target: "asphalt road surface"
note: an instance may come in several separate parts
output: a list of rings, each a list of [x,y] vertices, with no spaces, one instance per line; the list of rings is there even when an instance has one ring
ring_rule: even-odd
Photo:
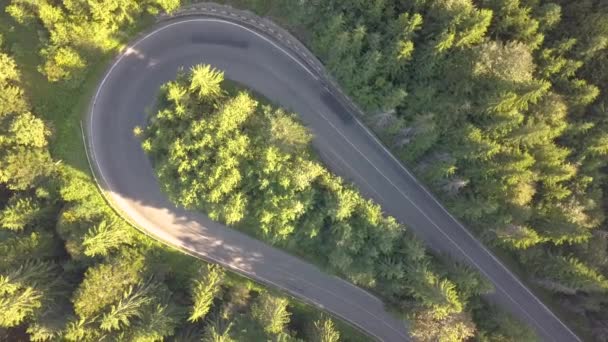
[[[314,134],[314,146],[331,169],[358,186],[363,193],[378,202],[386,212],[405,224],[433,248],[473,265],[489,278],[496,287],[492,299],[534,327],[543,339],[553,341],[578,341],[578,337],[565,325],[433,198],[414,178],[322,83],[320,79],[278,42],[236,22],[200,16],[176,19],[162,23],[131,44],[109,69],[98,89],[85,124],[90,159],[99,183],[115,206],[129,219],[152,236],[204,258],[210,259],[251,277],[284,289],[341,317],[378,339],[385,341],[402,341],[408,339],[405,323],[386,311],[382,302],[365,291],[326,273],[312,265],[234,230],[212,221],[203,215],[176,208],[160,191],[150,163],[132,132],[135,125],[145,125],[147,113],[153,106],[160,85],[174,78],[179,68],[205,63],[225,71],[225,76],[250,88],[298,114]]]

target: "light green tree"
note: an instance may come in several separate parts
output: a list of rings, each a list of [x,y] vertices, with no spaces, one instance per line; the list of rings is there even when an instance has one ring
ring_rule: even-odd
[[[259,295],[259,297],[256,303],[252,306],[251,313],[253,318],[258,321],[261,326],[263,327],[265,332],[271,335],[277,335],[284,331],[286,325],[289,323],[291,314],[287,309],[288,301],[286,298],[277,297],[265,292]]]
[[[223,73],[215,69],[208,65],[197,65],[192,67],[190,75],[190,90],[196,91],[200,99],[207,99],[205,98],[214,99],[221,95],[221,89],[220,85],[224,78]]]
[[[143,314],[142,308],[153,299],[149,296],[153,286],[150,284],[139,284],[134,287],[132,286],[125,290],[121,297],[116,304],[111,305],[109,311],[105,312],[100,319],[100,329],[107,331],[120,330],[131,325],[134,318],[141,318]]]
[[[55,271],[55,266],[49,262],[29,261],[15,269],[0,273],[0,326],[7,328],[15,327],[20,324],[25,320],[34,316],[48,303],[53,300],[53,287],[54,283],[52,275]]]
[[[193,306],[192,306],[188,320],[192,322],[203,319],[207,314],[211,308],[214,298],[221,292],[221,285],[224,275],[224,271],[218,266],[209,264],[202,268],[198,279],[196,279],[192,287]]]
[[[104,220],[89,230],[85,236],[82,243],[85,248],[84,251],[85,255],[90,256],[106,256],[113,250],[120,248],[121,245],[126,244],[131,244],[133,240],[133,235],[130,227],[117,220],[109,221]]]
[[[340,339],[340,334],[332,320],[327,317],[323,317],[313,323],[313,340],[317,342],[338,342]]]
[[[430,342],[434,341],[445,342],[458,342],[467,340],[475,335],[475,325],[465,313],[454,313],[439,319],[430,311],[421,310],[415,313],[413,317],[410,335],[417,341]]]
[[[20,198],[16,196],[10,199],[8,204],[0,213],[0,226],[3,228],[15,231],[21,231],[29,224],[36,220],[43,210],[37,202],[30,198]]]

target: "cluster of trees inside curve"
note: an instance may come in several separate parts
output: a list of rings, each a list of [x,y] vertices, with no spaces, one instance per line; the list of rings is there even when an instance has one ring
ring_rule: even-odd
[[[317,262],[360,286],[367,287],[380,294],[410,322],[411,335],[421,341],[443,340],[450,341],[464,340],[475,335],[527,339],[534,339],[531,332],[500,314],[481,322],[479,332],[471,315],[489,309],[480,304],[479,296],[493,289],[480,275],[463,265],[439,263],[427,254],[422,243],[392,217],[385,216],[378,205],[360,195],[356,189],[328,171],[316,158],[310,144],[311,136],[307,129],[298,122],[296,115],[260,103],[251,95],[233,86],[222,86],[223,73],[207,65],[197,65],[189,72],[180,72],[175,80],[163,85],[157,110],[146,128],[137,127],[134,133],[142,139],[142,147],[151,157],[163,190],[177,203],[189,209],[205,212],[213,219],[238,227],[260,238]],[[493,326],[499,326],[502,319],[511,322],[512,330],[498,329],[485,331],[483,326],[494,319]]]
[[[364,119],[392,150],[430,186],[447,207],[488,243],[507,252],[526,274],[529,283],[545,289],[583,328],[601,340],[607,339],[608,243],[605,215],[606,164],[608,159],[608,4],[601,0],[434,0],[306,1],[302,2],[239,0],[227,2],[273,17],[287,26],[311,47],[339,82],[367,113]]]

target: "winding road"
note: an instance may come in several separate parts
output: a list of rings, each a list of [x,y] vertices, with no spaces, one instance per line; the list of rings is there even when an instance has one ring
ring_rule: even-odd
[[[230,13],[222,17],[212,15],[188,16],[163,21],[131,44],[112,64],[99,86],[84,126],[91,165],[98,182],[113,205],[129,220],[152,236],[199,257],[217,262],[247,276],[283,289],[344,319],[381,341],[402,341],[409,340],[405,323],[386,311],[382,302],[374,296],[295,257],[211,220],[204,216],[175,207],[160,190],[150,162],[132,133],[135,126],[145,124],[147,113],[153,105],[160,85],[174,78],[179,68],[205,63],[225,71],[226,77],[247,86],[300,115],[315,136],[313,144],[331,169],[358,186],[363,193],[378,202],[386,212],[408,226],[433,248],[473,265],[491,280],[497,291],[490,298],[535,328],[545,341],[579,341],[578,337],[527,289],[511,272],[448,213],[356,118],[349,106],[332,86],[326,86],[319,74],[294,52],[292,44],[262,32],[235,14]]]

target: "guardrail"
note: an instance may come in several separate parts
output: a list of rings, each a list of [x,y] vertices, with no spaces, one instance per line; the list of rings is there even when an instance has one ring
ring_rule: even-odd
[[[205,2],[185,6],[170,14],[163,14],[158,17],[158,22],[167,21],[176,18],[191,16],[197,16],[204,15],[238,22],[255,29],[259,33],[261,33],[271,38],[275,42],[280,43],[282,47],[288,50],[311,70],[325,85],[325,89],[335,95],[354,112],[360,117],[363,117],[364,111],[346,94],[343,91],[337,82],[326,69],[322,62],[314,55],[310,51],[302,42],[285,29],[277,25],[269,19],[261,17],[251,11],[247,10],[236,9],[231,6]]]

